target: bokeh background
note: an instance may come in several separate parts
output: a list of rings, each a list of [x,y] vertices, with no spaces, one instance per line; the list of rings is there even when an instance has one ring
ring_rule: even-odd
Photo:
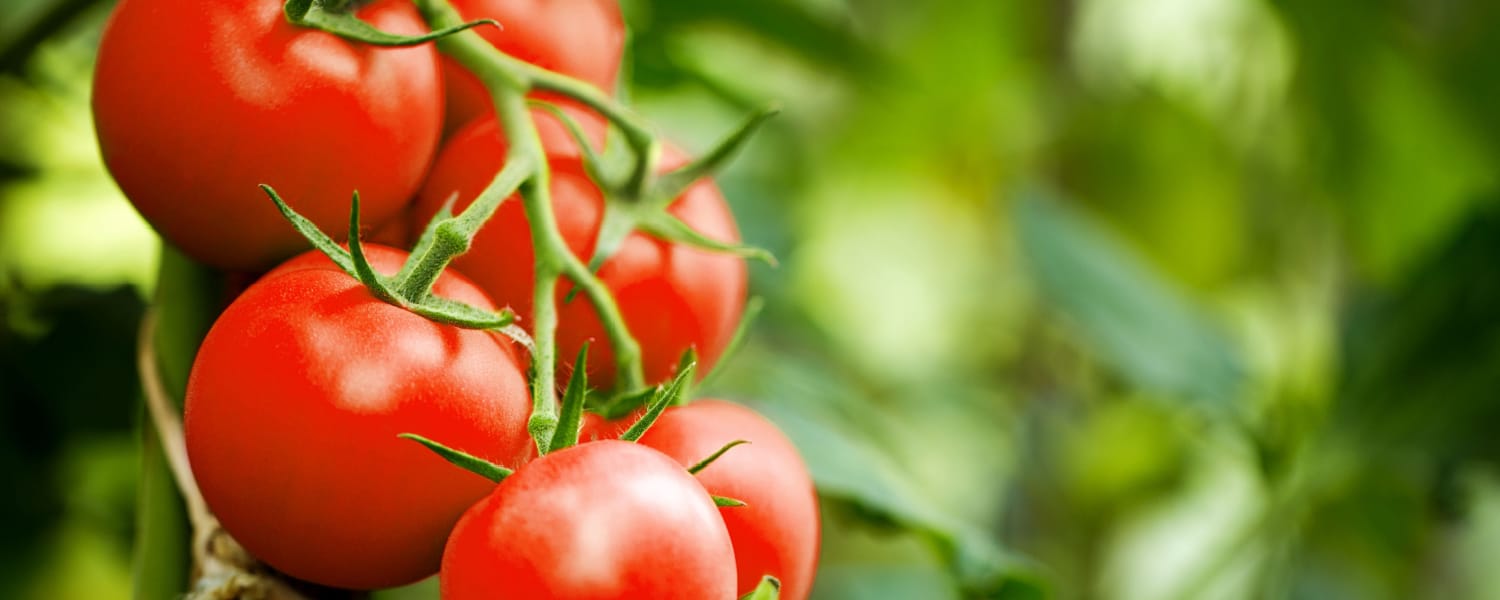
[[[1500,598],[1500,321],[1500,4],[1489,0],[627,0],[632,36],[624,95],[687,147],[702,150],[750,109],[776,101],[785,110],[720,179],[749,241],[773,249],[782,266],[753,268],[753,291],[768,303],[749,340],[709,391],[754,405],[778,422],[802,449],[822,490],[825,528],[817,599],[1032,597],[1145,599],[1248,598]],[[151,465],[142,466],[139,391],[133,368],[135,328],[154,287],[159,243],[102,171],[87,110],[92,59],[108,0],[3,0],[0,11],[0,596],[21,599],[129,598],[153,545],[139,536]],[[377,598],[435,598],[430,583]]]

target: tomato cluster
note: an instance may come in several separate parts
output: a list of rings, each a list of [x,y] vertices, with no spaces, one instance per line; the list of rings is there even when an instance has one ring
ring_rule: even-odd
[[[730,598],[749,592],[768,574],[781,580],[781,598],[805,599],[811,586],[820,537],[813,483],[793,445],[769,422],[742,406],[714,399],[655,408],[636,444],[618,439],[636,422],[585,415],[577,445],[550,448],[528,429],[537,381],[527,381],[528,348],[499,332],[423,315],[371,281],[398,280],[422,254],[371,243],[308,251],[306,227],[294,228],[256,186],[271,185],[310,223],[326,233],[347,230],[350,192],[359,191],[362,221],[380,242],[404,247],[451,199],[463,211],[505,164],[506,144],[487,89],[460,64],[438,54],[432,43],[381,48],[289,22],[280,1],[120,0],[101,40],[93,100],[98,137],[106,165],[126,195],[166,241],[205,265],[236,273],[262,274],[227,305],[201,344],[189,378],[184,419],[187,453],[204,499],[227,531],[256,557],[286,575],[328,586],[368,590],[404,584],[440,572],[443,598]],[[653,385],[673,379],[684,355],[696,355],[701,373],[719,361],[744,311],[748,274],[741,258],[635,232],[596,271],[641,350],[644,376]],[[616,83],[625,29],[615,0],[450,0],[462,17],[495,19],[502,27],[481,29],[483,38],[508,55],[609,91]],[[528,326],[537,282],[529,211],[518,201],[505,201],[452,266],[428,283],[431,296],[490,315],[507,306]],[[548,112],[531,116],[543,141],[556,224],[570,252],[586,263],[596,250],[607,200],[573,137]],[[615,362],[597,308],[559,288],[557,346],[564,357],[591,343],[587,372],[603,398],[639,398],[639,390],[615,390]],[[700,235],[737,244],[739,233],[727,204],[711,179],[688,186],[664,209]],[[420,36],[429,27],[405,0],[353,2],[355,16],[383,32]],[[473,459],[510,469],[497,486],[400,435],[417,434]],[[593,141],[602,141],[606,121],[559,92],[534,97],[561,106]],[[688,163],[670,148],[659,165],[665,171]],[[700,462],[733,441],[745,441],[705,465]]]

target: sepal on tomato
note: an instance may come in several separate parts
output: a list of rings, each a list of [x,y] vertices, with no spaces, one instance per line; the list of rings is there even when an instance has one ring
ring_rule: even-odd
[[[670,384],[656,388],[647,406],[647,410],[619,437],[620,440],[632,442],[638,441],[649,429],[667,407],[676,404],[683,394],[688,381],[692,380],[697,364],[691,364],[679,372]]]
[[[501,24],[491,19],[482,19],[444,28],[417,36],[410,36],[390,33],[379,29],[360,19],[349,9],[353,3],[346,0],[287,0],[283,6],[283,12],[289,22],[295,25],[321,30],[347,39],[377,46],[394,47],[414,46],[434,41],[456,33],[482,25],[492,25],[499,28]]]
[[[660,175],[654,175],[661,148],[659,143],[653,142],[638,150],[626,174],[617,174],[608,153],[602,155],[592,150],[581,127],[562,111],[547,105],[568,130],[578,146],[586,174],[596,183],[607,199],[593,254],[588,262],[591,271],[596,272],[619,248],[633,231],[640,230],[656,238],[714,252],[719,252],[762,261],[774,266],[778,263],[769,251],[749,245],[726,242],[707,237],[668,212],[668,207],[694,184],[724,167],[764,123],[780,111],[775,107],[766,107],[752,114],[738,127],[706,153],[694,160]]]
[[[779,600],[781,584],[777,578],[770,575],[767,575],[762,578],[761,582],[754,591],[741,597],[740,600]]]
[[[445,226],[459,231],[456,235],[473,237],[467,226],[461,219],[435,219],[423,233],[415,248],[426,252],[412,253],[394,278],[381,275],[373,267],[365,255],[360,233],[360,201],[358,191],[353,195],[349,225],[348,248],[339,245],[313,223],[292,209],[271,186],[262,184],[261,188],[298,232],[343,271],[361,282],[374,297],[435,321],[469,329],[496,330],[529,347],[530,339],[511,326],[517,317],[509,308],[492,311],[430,294],[430,288],[452,257],[453,248],[432,249],[442,244]],[[458,245],[467,247],[466,240]]]
[[[680,195],[699,180],[723,168],[731,157],[745,145],[756,131],[767,121],[779,113],[780,109],[774,106],[768,106],[757,111],[748,117],[733,131],[709,151],[687,164],[656,177],[650,190],[649,198],[665,198],[667,202]]]
[[[450,463],[497,483],[499,483],[512,474],[513,470],[459,450],[450,447],[422,436],[412,433],[401,433],[397,437],[418,442]]]
[[[587,392],[587,371],[586,366],[589,347],[589,342],[584,342],[574,363],[574,370],[564,391],[561,411],[557,428],[546,452],[563,449],[577,444],[582,418],[583,409]]]
[[[731,449],[739,445],[751,443],[747,440],[740,439],[729,442],[709,456],[689,467],[688,472],[695,475],[713,463]]]

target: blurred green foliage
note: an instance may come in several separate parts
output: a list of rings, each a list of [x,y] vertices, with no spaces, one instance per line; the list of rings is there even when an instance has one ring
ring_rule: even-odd
[[[709,392],[749,403],[776,420],[802,448],[824,495],[823,553],[816,598],[1499,598],[1500,580],[1488,562],[1500,552],[1500,317],[1500,3],[1483,0],[1020,0],[1001,2],[955,0],[631,0],[624,3],[632,35],[625,95],[688,148],[703,148],[748,109],[775,101],[786,110],[720,179],[748,240],[777,252],[782,267],[753,266],[753,290],[769,302],[749,341]],[[72,0],[8,0],[0,33],[0,457],[10,492],[0,497],[0,598],[109,598],[129,595],[138,479],[161,478],[160,464],[141,462],[131,338],[154,280],[156,241],[101,171],[86,104],[92,49],[109,3]],[[433,598],[430,583],[381,598]]]

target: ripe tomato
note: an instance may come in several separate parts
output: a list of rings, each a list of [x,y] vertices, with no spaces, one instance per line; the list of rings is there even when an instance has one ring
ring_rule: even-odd
[[[820,537],[818,508],[813,484],[803,461],[792,443],[770,422],[746,407],[719,400],[699,400],[687,405],[667,409],[638,443],[659,450],[685,467],[692,466],[734,440],[745,440],[751,443],[737,446],[695,475],[709,493],[746,501],[746,506],[720,508],[737,556],[738,594],[750,593],[767,573],[776,576],[782,584],[780,597],[784,600],[804,600],[808,595],[814,578]],[[629,421],[606,423],[595,414],[588,413],[580,440],[615,438],[628,427]]]
[[[676,462],[654,450],[629,442],[609,441],[574,446],[528,463],[500,484],[491,495],[468,510],[455,528],[444,551],[440,592],[445,600],[478,600],[551,598],[617,600],[725,600],[735,597],[734,553],[723,521],[705,489]]]
[[[641,344],[647,380],[658,383],[671,377],[684,350],[697,348],[701,373],[707,373],[727,345],[743,311],[747,287],[747,268],[742,258],[670,243],[636,232],[597,273],[614,294],[630,330]],[[477,236],[470,251],[455,260],[454,266],[477,282],[499,304],[511,306],[522,318],[522,326],[530,324],[534,279],[534,259],[528,222],[519,197],[507,200]],[[457,211],[471,203],[502,165],[506,146],[494,119],[483,119],[462,130],[446,145],[418,199],[414,216],[424,224],[451,195],[458,194]],[[540,127],[552,170],[552,198],[560,231],[574,253],[587,260],[592,254],[603,211],[603,195],[585,173],[573,142],[555,124]],[[561,356],[573,357],[584,342],[591,339],[590,381],[606,388],[613,380],[613,354],[591,303],[582,295],[561,307],[557,338]],[[689,188],[670,208],[671,212],[709,238],[738,242],[739,234],[728,205],[712,181],[705,180]],[[668,167],[684,164],[683,156],[669,151],[662,162]]]
[[[287,23],[280,0],[205,2],[193,0],[121,0],[101,38],[93,92],[94,119],[105,164],[125,194],[159,233],[194,259],[225,269],[260,270],[308,247],[256,185],[273,185],[296,209],[327,231],[345,231],[351,193],[360,190],[366,222],[376,226],[398,214],[418,187],[436,149],[440,133],[443,99],[436,54],[431,45],[397,49],[372,47]],[[427,30],[414,8],[404,0],[379,0],[359,10],[358,15],[380,29],[413,35]]]
[[[623,51],[624,23],[616,0],[455,0],[451,3],[465,19],[491,18],[500,23],[501,27],[485,26],[475,30],[489,42],[505,53],[543,68],[587,81],[609,93],[613,93]],[[481,116],[492,113],[490,96],[478,79],[446,55],[441,61],[447,96],[446,131],[452,131]],[[544,94],[542,98],[551,101],[559,101],[554,95]]]
[[[516,466],[532,454],[525,424],[530,408],[527,385],[509,342],[497,334],[442,325],[380,300],[322,255],[312,251],[276,269],[251,286],[224,311],[203,342],[190,375],[186,398],[185,429],[190,464],[207,502],[229,532],[258,558],[294,577],[336,587],[367,589],[413,582],[437,571],[445,538],[463,511],[494,488],[492,483],[454,467],[416,443],[395,436],[414,432],[501,464]],[[493,306],[471,282],[448,272],[435,284],[435,294],[487,308]],[[406,253],[372,244],[366,248],[377,271],[395,273]]]

